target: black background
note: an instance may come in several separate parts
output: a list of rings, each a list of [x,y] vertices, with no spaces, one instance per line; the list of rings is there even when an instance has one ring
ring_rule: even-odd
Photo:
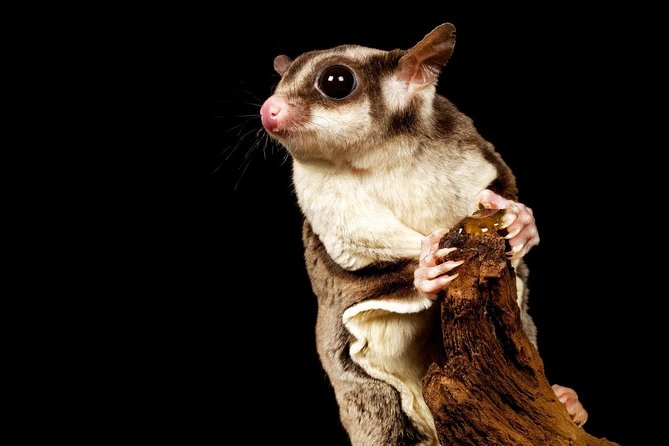
[[[168,415],[162,433],[193,439],[213,436],[225,443],[233,431],[265,445],[297,438],[316,445],[346,445],[331,388],[315,354],[314,335],[316,304],[304,269],[300,233],[302,219],[290,186],[290,163],[283,150],[260,139],[259,108],[279,79],[271,67],[274,56],[351,43],[384,49],[409,48],[437,25],[448,20],[457,27],[457,42],[454,54],[440,76],[438,90],[472,118],[480,133],[493,143],[516,174],[521,201],[534,209],[542,243],[526,257],[530,270],[530,310],[538,326],[540,349],[549,381],[575,388],[590,415],[586,431],[625,444],[631,439],[637,389],[628,374],[639,358],[629,345],[629,303],[639,297],[630,281],[635,275],[633,256],[622,248],[629,223],[622,224],[631,206],[621,206],[619,191],[629,190],[631,159],[614,155],[622,146],[626,120],[618,110],[625,91],[610,91],[620,78],[621,48],[618,26],[600,13],[587,15],[581,10],[555,8],[542,11],[521,7],[431,8],[372,11],[364,14],[350,4],[315,4],[304,18],[283,10],[287,5],[244,7],[233,13],[222,8],[155,16],[141,58],[159,59],[160,69],[141,79],[157,94],[153,105],[162,112],[155,133],[157,150],[148,168],[139,168],[149,178],[142,209],[161,216],[142,229],[147,255],[145,277],[156,302],[143,316],[152,321],[142,342],[142,359],[167,358],[164,365],[146,375],[147,399]],[[243,421],[257,427],[241,428]]]

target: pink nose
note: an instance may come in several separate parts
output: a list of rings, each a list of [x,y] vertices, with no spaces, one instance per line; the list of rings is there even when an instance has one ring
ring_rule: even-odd
[[[287,119],[289,106],[285,100],[279,96],[272,96],[266,100],[260,111],[262,123],[265,129],[269,131],[275,131],[286,123]]]

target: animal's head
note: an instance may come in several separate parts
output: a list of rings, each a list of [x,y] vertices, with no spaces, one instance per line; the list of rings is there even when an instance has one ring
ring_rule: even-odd
[[[441,69],[451,56],[455,43],[455,27],[446,22],[434,29],[411,49],[386,51],[351,45],[340,46],[332,49],[308,52],[292,60],[283,54],[274,59],[274,69],[282,77],[274,93],[261,108],[262,123],[269,134],[283,144],[295,158],[302,160],[318,159],[352,161],[366,148],[379,145],[391,138],[415,134],[431,124],[435,86]]]

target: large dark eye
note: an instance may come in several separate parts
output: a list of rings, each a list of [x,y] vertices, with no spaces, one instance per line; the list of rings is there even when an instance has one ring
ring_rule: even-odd
[[[320,75],[318,82],[318,87],[322,93],[331,98],[336,99],[343,99],[352,93],[356,86],[356,79],[354,73],[347,67],[340,65],[334,65],[325,69]]]

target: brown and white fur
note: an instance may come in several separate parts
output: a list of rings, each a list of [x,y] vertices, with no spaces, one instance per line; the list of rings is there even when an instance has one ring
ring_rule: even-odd
[[[438,445],[433,418],[423,399],[421,381],[439,346],[435,298],[454,276],[457,263],[436,261],[447,253],[436,251],[436,242],[444,230],[475,211],[479,204],[512,209],[507,225],[518,278],[519,301],[527,334],[536,343],[535,327],[526,310],[526,269],[520,258],[539,240],[530,209],[518,203],[514,176],[494,148],[477,133],[472,121],[436,92],[436,81],[442,66],[449,60],[455,43],[454,26],[443,23],[410,50],[385,51],[350,45],[306,53],[293,60],[278,55],[273,66],[283,79],[261,109],[263,125],[293,156],[293,184],[305,219],[303,231],[306,264],[319,306],[316,331],[319,356],[334,388],[342,422],[354,445]],[[322,74],[335,65],[356,78],[350,92],[332,98],[320,85]]]

